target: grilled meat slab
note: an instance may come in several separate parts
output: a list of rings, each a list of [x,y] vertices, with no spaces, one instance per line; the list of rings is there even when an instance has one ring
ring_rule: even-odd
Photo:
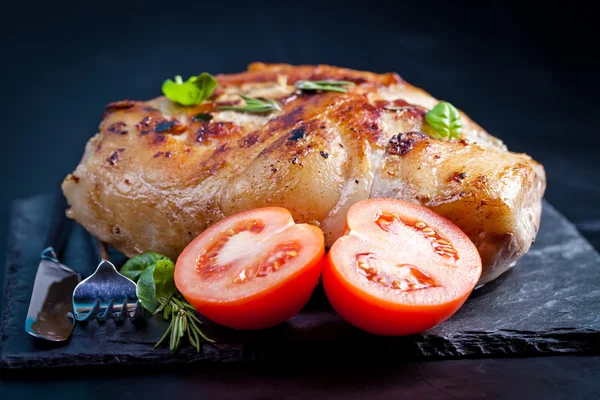
[[[311,66],[253,63],[244,73],[216,75],[219,86],[210,98],[198,106],[182,107],[161,96],[146,102],[126,100],[108,104],[98,133],[88,141],[81,163],[63,182],[62,189],[70,205],[68,214],[94,235],[130,256],[150,251],[161,252],[175,259],[191,240],[209,226],[234,213],[262,206],[281,206],[290,210],[296,221],[315,224],[323,229],[328,246],[343,234],[346,212],[351,205],[366,198],[381,197],[399,198],[426,206],[451,220],[468,234],[479,250],[484,266],[480,284],[492,280],[511,267],[529,248],[537,234],[545,185],[545,173],[542,166],[525,154],[510,153],[500,140],[492,136],[461,112],[464,127],[461,140],[443,141],[421,134],[425,113],[437,104],[437,99],[404,81],[396,74],[377,74],[323,65]],[[272,99],[282,103],[282,110],[266,114],[256,114],[218,110],[219,106],[240,104],[239,94]],[[349,80],[355,83],[346,93],[326,92],[297,92],[293,85],[297,80]]]

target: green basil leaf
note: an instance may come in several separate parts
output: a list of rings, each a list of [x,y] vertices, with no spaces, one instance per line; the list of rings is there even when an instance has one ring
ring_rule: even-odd
[[[459,112],[451,103],[445,102],[440,102],[431,110],[425,115],[426,121],[431,129],[426,129],[426,133],[437,139],[460,139],[463,125]]]
[[[205,72],[204,72],[198,76],[191,77],[185,82],[183,82],[182,77],[178,75],[176,76],[174,81],[170,79],[165,80],[162,86],[162,91],[165,96],[174,102],[185,106],[196,105],[209,98],[217,87],[217,81],[213,76]]]
[[[160,305],[166,304],[169,300],[177,291],[174,279],[175,264],[170,260],[159,260],[156,264],[153,271],[153,276],[155,288],[155,297]]]
[[[146,254],[139,255],[129,259],[121,268],[120,271],[121,274],[127,277],[135,282],[137,282],[140,276],[145,269],[156,264],[160,260],[169,260],[168,257],[158,253],[144,253]]]
[[[174,280],[174,275],[175,265],[170,259],[159,260],[153,265],[145,269],[140,276],[137,285],[137,295],[145,309],[153,313],[162,306],[164,306],[177,291]]]
[[[152,313],[154,313],[160,304],[156,298],[156,291],[153,274],[156,264],[144,270],[140,276],[139,280],[138,280],[136,289],[137,295],[141,303],[144,308]]]
[[[200,92],[200,98],[201,98],[200,102],[204,100],[209,98],[217,87],[218,84],[215,78],[211,75],[203,71],[197,78],[194,82]]]

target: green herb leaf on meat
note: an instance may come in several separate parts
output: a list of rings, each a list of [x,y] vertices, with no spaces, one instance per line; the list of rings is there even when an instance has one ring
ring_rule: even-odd
[[[191,77],[185,82],[183,81],[181,76],[177,75],[174,80],[169,79],[165,80],[162,86],[162,93],[173,102],[186,106],[197,105],[211,96],[218,84],[215,78],[211,75],[203,71],[203,73],[197,76]]]
[[[249,97],[244,95],[240,94],[240,97],[246,101],[245,105],[240,107],[236,106],[224,106],[217,108],[220,110],[228,110],[241,112],[256,113],[264,113],[274,111],[281,110],[280,106],[276,101],[269,99],[262,99]]]
[[[315,81],[301,80],[295,83],[295,88],[299,90],[320,91],[347,92],[347,86],[353,86],[355,83],[348,81],[326,80]]]
[[[447,102],[440,102],[424,116],[428,125],[424,126],[425,133],[426,133],[436,139],[444,139],[448,140],[453,139],[460,139],[461,137],[463,124],[458,110],[451,104]]]

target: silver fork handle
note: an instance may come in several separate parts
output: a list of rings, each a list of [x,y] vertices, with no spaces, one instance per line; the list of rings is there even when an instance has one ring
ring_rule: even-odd
[[[110,261],[109,257],[106,243],[90,234],[92,240],[94,241],[94,246],[93,246],[96,257],[98,261],[99,262],[106,261]]]

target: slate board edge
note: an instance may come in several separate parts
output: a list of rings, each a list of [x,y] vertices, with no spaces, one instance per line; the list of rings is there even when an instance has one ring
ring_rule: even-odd
[[[567,330],[540,332],[472,332],[468,335],[463,334],[457,339],[428,335],[410,338],[391,347],[385,344],[371,345],[362,345],[348,350],[349,343],[342,343],[332,347],[330,343],[312,343],[297,347],[295,351],[278,348],[268,348],[244,349],[240,346],[221,346],[205,345],[201,353],[187,352],[174,356],[169,353],[148,351],[138,354],[91,356],[87,354],[77,356],[76,367],[121,365],[138,366],[157,364],[166,365],[211,362],[234,362],[265,361],[269,362],[314,360],[324,356],[328,358],[352,362],[373,360],[373,354],[377,353],[377,362],[392,362],[399,359],[431,360],[442,359],[484,358],[489,356],[500,357],[544,356],[566,354],[600,354],[600,331],[574,332]],[[28,357],[1,357],[0,362],[0,369],[32,369],[74,367],[74,355],[64,356],[48,359],[42,366],[38,358]],[[485,336],[487,351],[483,351],[480,340]],[[579,342],[579,347],[574,351],[573,341]],[[568,347],[563,346],[568,338]]]
[[[464,332],[455,338],[432,335],[425,335],[396,340],[392,346],[387,340],[378,341],[374,345],[353,347],[352,351],[348,351],[348,343],[341,341],[337,345],[330,343],[308,343],[292,346],[295,350],[261,346],[216,346],[206,345],[201,353],[185,352],[175,356],[167,352],[142,351],[137,354],[103,355],[72,355],[54,358],[43,363],[37,358],[30,356],[5,356],[3,351],[4,335],[0,338],[0,369],[43,368],[66,367],[73,366],[73,357],[79,357],[76,362],[77,366],[138,365],[151,364],[185,364],[201,362],[271,361],[286,360],[299,360],[321,356],[328,352],[327,356],[338,354],[349,360],[370,360],[374,351],[384,355],[383,359],[413,358],[426,359],[479,358],[489,356],[513,356],[571,354],[600,354],[600,331],[591,329],[584,331],[572,332],[567,329],[531,332],[516,331]],[[7,262],[5,267],[4,298],[6,301],[9,286],[15,274],[9,271],[19,269],[8,264],[10,254],[18,251],[17,238],[11,235],[7,247]],[[12,202],[9,229],[15,229],[19,219],[15,218],[16,202]],[[8,317],[3,308],[1,326],[6,326]],[[485,335],[487,351],[481,345],[481,339]],[[562,218],[562,214],[551,206],[553,212]],[[591,250],[595,252],[592,246],[582,237]],[[565,347],[565,339],[570,344]]]
[[[9,263],[11,259],[10,255],[14,252],[14,236],[8,234],[8,236],[4,266],[4,281],[2,291],[2,296],[0,304],[1,308],[0,321],[0,369],[10,368],[6,361],[7,361],[4,357],[4,343],[7,338],[3,329],[2,328],[8,324],[8,317],[7,312],[5,312],[6,305],[5,303],[8,298],[8,293],[9,283],[12,279],[12,275],[10,272],[10,265]],[[18,199],[12,201],[9,211],[9,221],[8,226],[9,232],[14,230],[14,226],[18,220],[15,216],[17,207]]]

